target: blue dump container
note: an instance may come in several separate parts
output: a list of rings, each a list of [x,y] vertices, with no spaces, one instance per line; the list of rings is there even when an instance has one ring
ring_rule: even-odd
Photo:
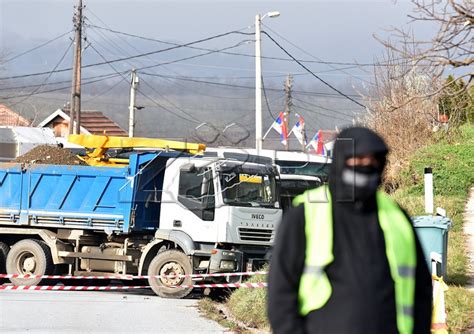
[[[416,216],[412,218],[415,230],[422,246],[425,258],[431,273],[431,253],[435,252],[441,255],[442,262],[440,267],[437,268],[437,275],[440,276],[446,277],[447,261],[448,232],[453,222],[449,218],[441,216]]]

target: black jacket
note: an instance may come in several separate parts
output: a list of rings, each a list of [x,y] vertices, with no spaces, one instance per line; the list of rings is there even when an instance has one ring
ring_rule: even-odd
[[[344,210],[333,211],[334,221],[334,251],[335,260],[326,269],[333,291],[329,301],[321,309],[311,312],[304,318],[298,314],[298,287],[304,264],[306,242],[304,230],[304,205],[290,210],[284,217],[277,234],[270,266],[268,294],[268,315],[273,330],[276,334],[289,333],[322,333],[326,334],[351,333],[378,334],[397,333],[394,288],[385,251],[385,244],[382,231],[379,226],[375,207],[369,210],[351,211],[349,216]],[[418,239],[416,239],[417,257],[415,301],[415,334],[430,333],[432,293],[431,278]]]

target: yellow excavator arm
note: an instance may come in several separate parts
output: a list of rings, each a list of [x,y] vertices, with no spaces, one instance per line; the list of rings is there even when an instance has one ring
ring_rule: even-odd
[[[89,165],[96,166],[110,166],[128,164],[128,159],[107,158],[106,153],[108,149],[116,149],[147,148],[154,149],[173,150],[187,152],[193,154],[200,154],[204,152],[206,148],[206,144],[184,142],[153,138],[135,137],[125,137],[101,135],[87,135],[79,134],[77,135],[69,135],[68,140],[70,142],[84,147],[87,149],[93,149],[93,151],[88,152],[86,156],[79,156],[80,159],[84,161]]]

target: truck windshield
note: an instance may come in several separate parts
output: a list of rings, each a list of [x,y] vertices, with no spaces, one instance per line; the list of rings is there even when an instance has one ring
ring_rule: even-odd
[[[292,202],[294,198],[298,195],[302,194],[304,191],[318,187],[321,185],[321,182],[317,180],[291,179],[280,179],[280,200],[281,206],[284,211],[288,209],[292,206]]]
[[[276,186],[274,174],[262,173],[256,173],[255,170],[247,170],[240,168],[239,169],[223,170],[220,174],[220,178],[224,203],[229,205],[242,206],[246,206],[275,207],[279,207],[276,194]]]
[[[328,175],[329,173],[330,163],[321,163],[305,161],[294,161],[276,160],[275,163],[280,166],[280,174],[291,174],[302,175],[315,176],[320,177],[323,181],[327,181]]]

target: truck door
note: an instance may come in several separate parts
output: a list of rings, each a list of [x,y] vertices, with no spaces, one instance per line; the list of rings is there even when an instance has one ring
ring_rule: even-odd
[[[215,189],[212,171],[211,167],[196,167],[190,168],[184,166],[179,169],[179,174],[177,194],[177,201],[174,203],[163,203],[166,213],[162,211],[160,227],[164,225],[168,228],[176,230],[181,230],[190,236],[194,241],[209,242],[215,242],[217,239],[217,231],[218,227],[215,223]],[[170,223],[172,219],[172,227],[168,227]]]

